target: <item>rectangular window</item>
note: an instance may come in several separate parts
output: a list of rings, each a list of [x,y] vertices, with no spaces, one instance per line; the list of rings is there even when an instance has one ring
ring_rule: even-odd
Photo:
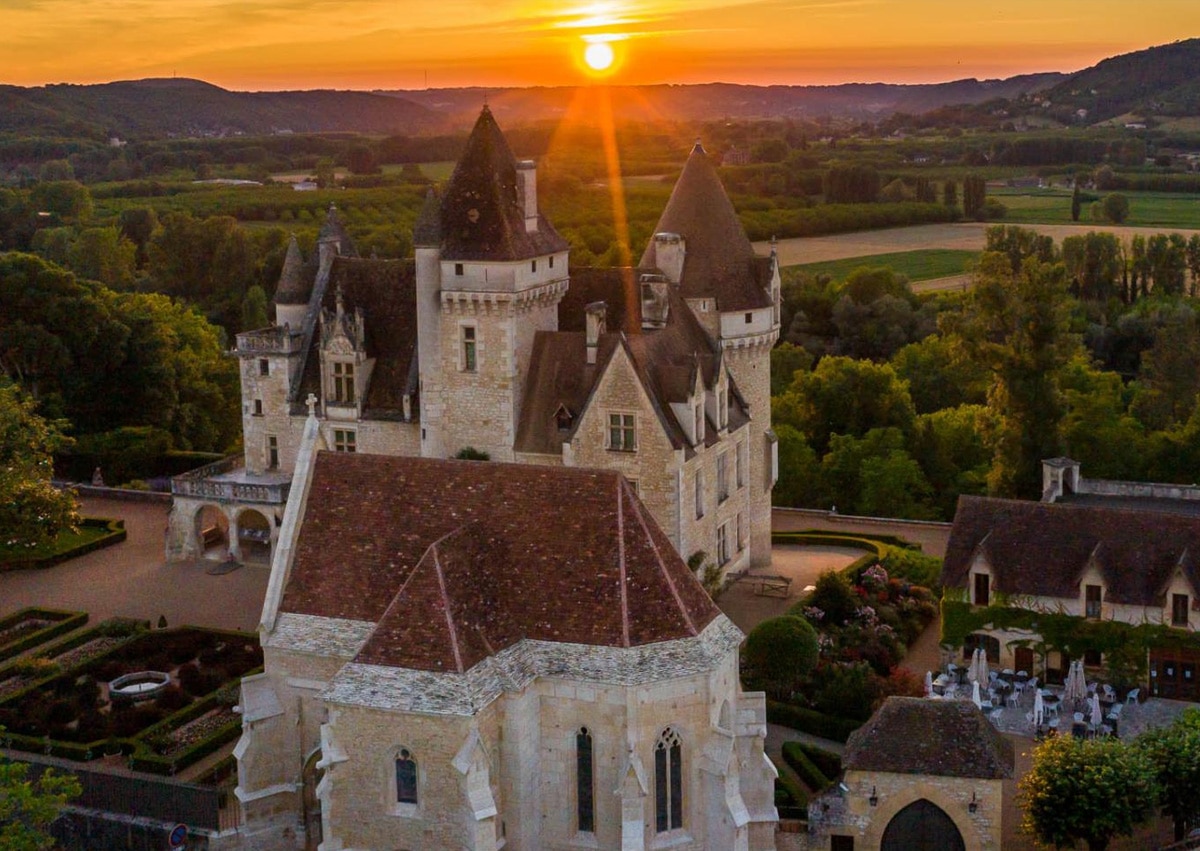
[[[263,405],[261,399],[254,399],[254,416],[263,416]]]
[[[1084,651],[1083,660],[1085,667],[1098,667],[1102,665],[1102,655],[1099,650],[1089,649]]]
[[[745,548],[745,532],[743,520],[743,515],[740,511],[736,516],[736,539],[737,551],[740,552]]]
[[[637,447],[635,418],[634,414],[620,414],[614,413],[609,415],[609,450],[634,452]]]
[[[417,776],[417,766],[408,749],[402,749],[395,761],[397,803],[417,805],[418,801]]]
[[[579,832],[595,832],[594,803],[594,782],[593,743],[590,731],[585,727],[579,730],[576,735],[576,772],[577,794],[577,824]]]
[[[722,523],[717,530],[717,549],[718,563],[723,566],[730,561],[730,553],[728,529],[728,523]]]
[[[1185,594],[1172,594],[1172,626],[1187,626],[1189,618],[1189,597]]]
[[[744,457],[745,447],[745,443],[739,442],[735,448],[736,487],[740,488],[745,485],[745,461]]]
[[[356,432],[353,430],[334,429],[334,451],[339,452],[352,453],[356,452]]]
[[[717,392],[718,402],[718,425],[721,430],[725,429],[728,425],[729,395],[727,391],[723,392]]]
[[[729,495],[728,478],[728,453],[722,453],[718,456],[717,463],[717,482],[718,504],[721,504],[727,500]]]
[[[751,324],[753,320],[753,313],[747,312],[744,316],[744,320],[745,324]]]
[[[354,364],[342,362],[333,362],[333,398],[336,403],[347,405],[353,405],[355,401]]]
[[[705,418],[702,404],[697,404],[694,409],[694,444],[700,444],[704,439],[704,430]]]
[[[535,259],[531,261],[531,272],[536,274],[537,270],[537,263],[536,259]]]
[[[279,459],[278,442],[276,436],[268,436],[267,441],[268,469],[277,469],[279,466]]]
[[[553,269],[554,267],[554,257],[552,254],[549,258],[549,268]]]
[[[265,358],[261,358],[259,361],[259,376],[268,376],[270,372],[269,360]]]
[[[700,519],[705,515],[704,502],[704,489],[703,472],[697,469],[695,481],[695,513],[696,519]]]
[[[990,591],[989,576],[985,574],[974,574],[974,604],[980,606],[985,606],[989,605],[990,596],[989,591]]]
[[[460,263],[456,263],[454,268],[454,272],[456,276],[464,276],[464,264]]]
[[[462,370],[469,372],[475,372],[477,367],[477,349],[476,328],[473,326],[463,326],[461,330],[462,338]]]
[[[1100,585],[1085,585],[1085,610],[1087,618],[1101,618],[1101,608],[1102,590]]]

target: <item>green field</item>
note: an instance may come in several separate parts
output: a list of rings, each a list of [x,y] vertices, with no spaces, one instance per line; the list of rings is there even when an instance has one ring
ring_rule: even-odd
[[[85,525],[81,524],[75,532],[63,532],[53,541],[45,545],[31,548],[10,546],[0,543],[0,564],[21,562],[58,556],[93,543],[110,534],[110,530],[103,526]]]
[[[1123,225],[1134,226],[1195,229],[1200,227],[1200,195],[1180,193],[1122,192],[1130,201],[1130,215]],[[993,189],[989,187],[988,194],[1003,203],[1008,209],[1004,222],[1018,224],[1070,224],[1071,193],[1064,189]],[[1085,203],[1080,220],[1081,225],[1092,221],[1089,205]],[[1102,197],[1107,193],[1094,192],[1090,194]]]
[[[792,268],[813,275],[826,274],[835,280],[845,279],[850,272],[861,267],[886,267],[905,275],[912,282],[921,281],[962,274],[969,262],[978,256],[977,252],[966,250],[936,249],[918,250],[856,257],[801,265]]]

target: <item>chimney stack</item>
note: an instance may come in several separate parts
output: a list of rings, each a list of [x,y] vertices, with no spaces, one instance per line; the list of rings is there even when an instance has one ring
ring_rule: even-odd
[[[666,277],[671,284],[679,284],[686,254],[685,240],[680,234],[665,232],[659,232],[654,235],[655,255],[655,265]]]
[[[526,231],[532,233],[538,230],[537,185],[537,179],[536,164],[531,160],[522,160],[517,162],[518,193],[524,214]]]
[[[586,361],[588,365],[595,365],[597,361],[599,337],[606,332],[606,302],[599,301],[591,303],[586,306]]]
[[[659,329],[665,327],[668,319],[669,307],[668,291],[669,285],[665,276],[657,274],[644,274],[640,276],[641,292],[641,303],[642,325],[643,330]]]

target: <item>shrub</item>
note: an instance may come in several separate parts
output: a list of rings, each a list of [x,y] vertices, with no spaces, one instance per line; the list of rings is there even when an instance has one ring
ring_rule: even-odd
[[[782,744],[783,758],[809,788],[815,792],[820,792],[827,788],[832,783],[832,779],[825,775],[806,755],[798,742],[790,741]]]
[[[819,711],[864,722],[872,714],[878,695],[877,678],[872,674],[871,665],[864,663],[830,665],[824,668],[820,684],[814,684],[815,691],[812,697],[813,706]]]
[[[58,673],[59,665],[51,659],[36,656],[18,659],[10,666],[9,671],[14,674],[32,679],[40,679]]]
[[[811,624],[802,618],[787,615],[762,621],[749,635],[743,659],[753,679],[761,683],[767,692],[774,696],[786,698],[799,687],[805,677],[815,667],[818,657],[818,646],[816,633]]]
[[[775,780],[775,800],[779,813],[780,818],[806,820],[807,816],[808,794],[791,776],[781,772]]]
[[[792,704],[773,700],[767,700],[767,721],[832,741],[845,742],[853,731],[861,726],[861,722],[848,719],[843,715],[833,716]]]
[[[823,612],[822,624],[841,626],[853,617],[860,604],[860,600],[855,594],[846,576],[837,571],[829,571],[820,575],[815,585],[815,589],[805,602],[806,606],[818,609]]]
[[[825,776],[833,780],[840,776],[843,770],[841,757],[836,753],[805,742],[797,742],[795,743],[804,754],[821,772]]]
[[[192,702],[192,697],[190,696],[177,686],[171,685],[162,690],[156,698],[156,702],[159,708],[169,713],[179,710],[188,705]]]

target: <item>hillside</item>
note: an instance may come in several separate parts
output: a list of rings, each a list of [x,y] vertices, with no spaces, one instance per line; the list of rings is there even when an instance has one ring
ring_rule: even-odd
[[[1110,58],[1076,74],[1045,92],[1045,99],[1051,102],[1051,109],[1072,113],[1080,109],[1087,110],[1086,123],[1096,123],[1127,114],[1143,116],[1200,116],[1200,39],[1191,39]]]
[[[237,133],[260,135],[281,131],[306,132],[346,131],[413,134],[434,129],[437,121],[432,112],[405,99],[355,91],[234,92],[200,81],[188,79],[151,79],[96,85],[53,85],[35,88],[0,87],[0,131],[59,133],[74,135],[114,134],[125,137],[195,136]]]

